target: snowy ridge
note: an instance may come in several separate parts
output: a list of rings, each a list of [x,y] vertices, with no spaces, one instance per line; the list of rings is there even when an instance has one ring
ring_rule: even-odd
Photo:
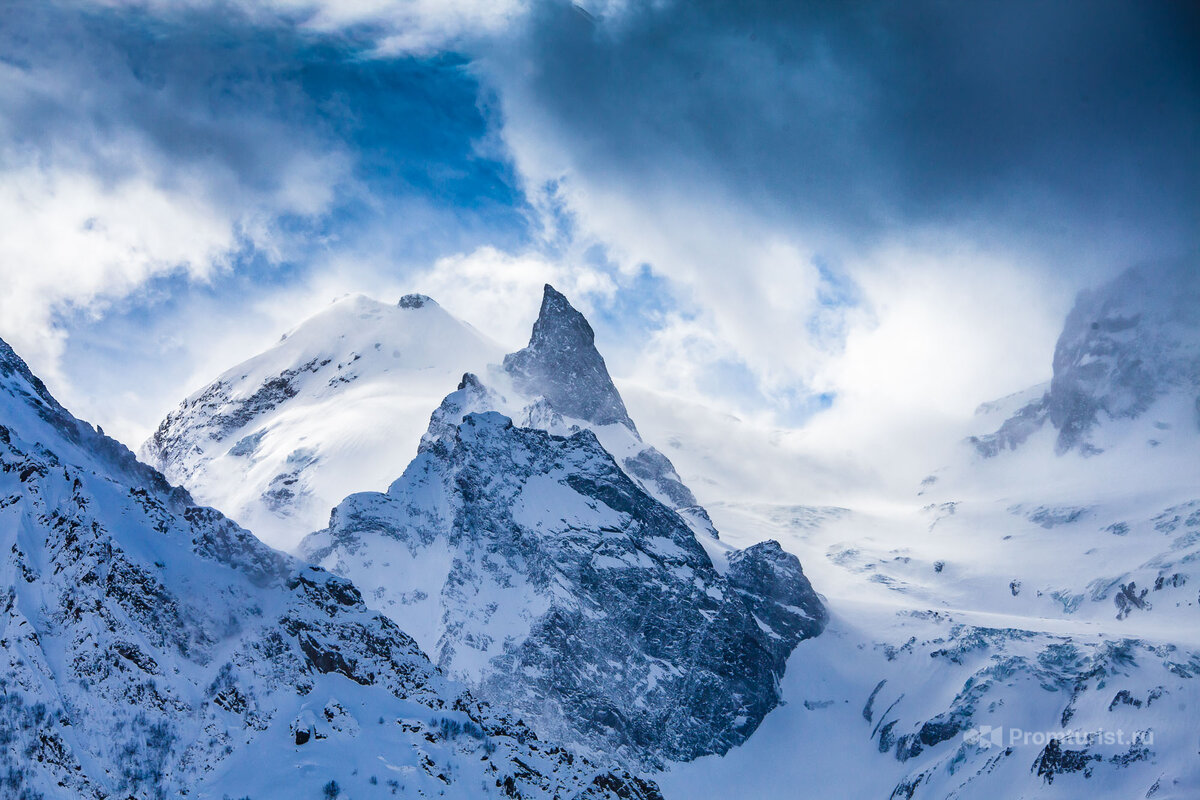
[[[203,501],[221,508],[269,543],[290,551],[303,535],[326,524],[330,508],[352,491],[385,487],[412,457],[428,411],[462,373],[499,359],[500,348],[423,295],[408,295],[392,306],[356,294],[342,299],[293,330],[271,349],[235,367],[182,402],[162,423],[141,449],[142,457]]]
[[[354,585],[271,550],[214,510],[201,507],[116,443],[76,420],[51,397],[7,345],[0,341],[0,576],[6,588],[0,598],[0,736],[3,740],[0,794],[23,798],[274,797],[284,785],[290,795],[316,795],[332,782],[356,798],[377,796],[658,798],[655,786],[625,774],[602,771],[534,737],[531,731],[477,704],[464,688],[441,675],[409,637],[387,619],[367,610]]]

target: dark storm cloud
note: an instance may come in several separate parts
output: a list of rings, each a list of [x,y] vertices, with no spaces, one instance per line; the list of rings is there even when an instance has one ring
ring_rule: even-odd
[[[834,228],[854,236],[914,224],[968,223],[1040,237],[1051,247],[1084,240],[1101,247],[1129,240],[1167,252],[1196,247],[1200,216],[1200,12],[1194,4],[1111,2],[982,2],[861,3],[708,2],[645,4],[608,15],[586,14],[561,3],[539,4],[521,41],[496,59],[501,81],[513,93],[513,115],[532,109],[571,148],[578,169],[650,186],[683,182],[719,187],[760,211],[809,229]]]
[[[35,157],[44,167],[80,166],[116,182],[151,160],[165,182],[176,172],[203,165],[224,190],[270,191],[278,186],[299,150],[333,151],[338,144],[318,127],[291,132],[289,123],[305,117],[308,104],[289,67],[298,44],[277,31],[259,30],[251,37],[237,37],[235,19],[197,11],[171,23],[139,13],[32,2],[5,3],[0,39],[2,59],[19,72],[4,99],[4,129],[7,161]]]

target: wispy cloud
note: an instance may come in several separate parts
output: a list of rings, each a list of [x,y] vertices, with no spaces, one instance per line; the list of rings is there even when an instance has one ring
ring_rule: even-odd
[[[68,4],[11,3],[0,34],[0,259],[6,289],[0,297],[0,334],[16,346],[79,412],[104,420],[146,417],[117,432],[143,431],[163,405],[179,397],[178,361],[209,365],[208,350],[227,338],[231,324],[245,331],[236,341],[261,341],[265,315],[254,310],[269,297],[288,307],[299,287],[328,286],[317,273],[346,276],[363,272],[329,267],[358,258],[374,267],[373,280],[358,280],[359,289],[385,285],[387,276],[423,268],[440,256],[490,243],[516,248],[523,240],[527,216],[491,129],[477,83],[457,55],[377,57],[375,38],[313,29],[313,15],[299,14],[308,24],[230,4]],[[160,358],[172,368],[145,368],[134,404],[121,391],[130,380],[115,358],[104,371],[90,368],[93,356],[112,353],[105,336],[122,335],[126,350],[144,349],[152,335]],[[222,354],[228,362],[247,354],[236,347]]]

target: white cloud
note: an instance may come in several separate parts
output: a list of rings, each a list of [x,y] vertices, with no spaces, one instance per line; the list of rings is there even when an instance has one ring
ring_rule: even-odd
[[[1013,254],[995,253],[950,240],[895,243],[881,247],[853,268],[872,313],[849,330],[843,353],[826,361],[816,380],[838,394],[831,410],[814,418],[792,443],[803,451],[832,459],[846,454],[870,469],[882,487],[908,497],[921,477],[948,462],[966,435],[982,433],[972,415],[978,405],[1050,379],[1053,346],[1073,296],[1069,282],[1051,280]]]
[[[221,66],[240,76],[233,58],[201,52],[182,67],[153,60],[132,46],[128,53],[115,47],[102,23],[84,24],[81,17],[49,4],[28,7],[22,25],[5,32],[4,43],[15,56],[0,65],[0,284],[0,335],[16,348],[62,399],[81,415],[120,418],[115,399],[97,397],[103,390],[69,384],[60,367],[66,341],[63,318],[97,318],[114,304],[138,296],[156,279],[177,275],[204,283],[231,269],[239,256],[252,250],[257,258],[281,262],[301,243],[280,231],[279,219],[321,216],[351,183],[351,159],[345,149],[305,131],[293,132],[275,113],[287,90],[263,84],[213,87],[191,72]]]
[[[338,173],[324,158],[295,159],[297,170],[267,195],[219,193],[220,179],[201,170],[174,173],[166,186],[161,173],[130,151],[126,164],[127,175],[109,180],[87,169],[25,163],[0,169],[0,276],[6,287],[0,298],[0,333],[51,382],[62,380],[57,368],[64,335],[54,322],[57,312],[100,313],[105,305],[138,292],[150,279],[178,272],[200,282],[229,267],[231,258],[248,247],[270,257],[281,258],[291,244],[280,238],[273,224],[278,215],[318,213],[329,200],[330,172]]]
[[[94,175],[82,172],[57,172],[30,165],[3,172],[0,189],[0,270],[6,289],[0,296],[0,333],[39,370],[55,378],[63,334],[53,324],[54,312],[68,306],[84,308],[131,293],[149,278],[179,269],[200,280],[208,276],[238,244],[232,219],[186,190],[169,192],[157,186],[145,173],[110,186]]]
[[[473,252],[440,259],[429,269],[408,280],[414,290],[429,295],[449,311],[504,345],[516,349],[525,345],[538,311],[544,284],[549,283],[564,293],[586,314],[594,299],[609,297],[618,289],[610,277],[593,268],[551,259],[534,253],[508,254],[491,247],[482,247]]]
[[[391,56],[401,54],[424,55],[452,48],[466,40],[475,40],[500,33],[526,13],[530,4],[525,0],[260,0],[90,0],[96,6],[149,9],[158,14],[172,14],[188,9],[234,7],[252,20],[273,23],[281,16],[300,21],[304,28],[319,33],[338,33],[358,27],[371,28],[378,56]]]

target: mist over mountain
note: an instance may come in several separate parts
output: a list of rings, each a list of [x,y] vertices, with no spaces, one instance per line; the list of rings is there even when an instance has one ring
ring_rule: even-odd
[[[972,439],[985,457],[1019,446],[1046,422],[1058,431],[1056,452],[1102,453],[1090,440],[1093,430],[1104,423],[1143,418],[1155,405],[1179,404],[1195,412],[1194,427],[1200,429],[1200,270],[1186,262],[1130,268],[1109,284],[1081,293],[1067,319],[1054,352],[1052,382],[1043,396],[1021,408],[994,433]]]
[[[998,431],[969,439],[899,505],[803,505],[802,494],[700,504],[670,459],[644,441],[598,351],[589,321],[548,285],[528,347],[508,356],[424,295],[406,295],[394,306],[359,297],[344,299],[182,403],[143,448],[183,489],[65,410],[7,346],[0,353],[9,542],[5,689],[8,786],[28,796],[166,796],[177,790],[268,796],[278,782],[364,794],[459,791],[462,796],[657,797],[788,796],[799,780],[820,795],[931,797],[1016,791],[1073,799],[1108,790],[1184,798],[1200,780],[1186,714],[1200,699],[1200,642],[1192,637],[1200,527],[1194,273],[1176,266],[1134,269],[1079,298],[1055,349],[1053,381],[983,406],[974,425]],[[317,517],[309,506],[347,483],[392,471],[386,493],[355,487],[309,532],[286,533],[305,563],[275,551],[188,493],[192,485],[250,518],[271,513],[283,530]],[[673,438],[669,446],[711,493],[720,494],[719,458]],[[736,434],[736,421],[713,416],[703,441]],[[426,397],[444,381],[456,387],[439,400]],[[453,377],[466,358],[476,370]]]

